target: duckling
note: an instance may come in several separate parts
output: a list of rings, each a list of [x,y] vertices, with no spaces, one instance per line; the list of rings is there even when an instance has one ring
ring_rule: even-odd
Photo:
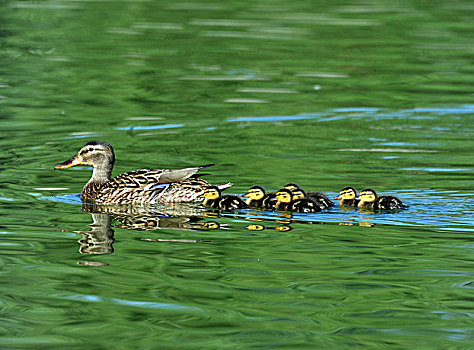
[[[319,203],[307,197],[305,192],[299,188],[292,191],[293,199],[292,206],[290,211],[307,213],[314,212],[318,212],[322,210],[327,208],[323,203]]]
[[[212,208],[216,208],[225,210],[240,209],[246,208],[248,207],[246,203],[242,201],[242,199],[236,196],[232,195],[226,195],[222,196],[220,189],[216,186],[208,186],[204,191],[203,195],[205,198],[203,202],[204,206]]]
[[[277,201],[275,205],[275,210],[280,211],[291,211],[291,207],[293,198],[292,193],[289,189],[283,188],[279,190],[278,190],[276,194],[276,199]]]
[[[401,209],[405,209],[409,206],[404,205],[401,200],[394,196],[377,196],[377,193],[373,189],[367,188],[360,192],[358,207],[361,208],[380,209],[384,210]]]
[[[243,197],[248,197],[246,203],[249,207],[253,207],[269,209],[273,209],[275,205],[276,201],[276,193],[266,193],[263,187],[255,185],[248,189],[248,193]]]
[[[334,206],[334,203],[324,194],[322,192],[316,191],[309,192],[307,193],[297,185],[292,183],[286,185],[288,189],[293,193],[293,199],[301,199],[305,198],[310,200],[317,204],[320,209],[326,209]]]
[[[283,188],[277,192],[276,196],[277,200],[275,207],[276,210],[283,211],[287,211],[307,213],[322,211],[321,210],[318,205],[311,200],[300,197],[302,196],[301,192],[297,192],[297,197],[295,200],[294,194],[288,189]],[[298,189],[297,191],[303,191]]]
[[[339,203],[340,206],[350,206],[357,207],[360,201],[360,200],[356,198],[357,196],[356,190],[352,187],[348,186],[349,187],[345,187],[339,191],[339,196],[334,198],[335,200],[338,199],[340,200]]]

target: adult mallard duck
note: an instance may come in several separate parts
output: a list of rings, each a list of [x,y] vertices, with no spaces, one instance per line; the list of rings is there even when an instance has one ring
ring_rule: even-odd
[[[357,199],[356,200],[357,194],[356,190],[353,187],[349,186],[345,187],[339,191],[339,196],[334,198],[335,200],[339,199],[339,204],[340,206],[353,207],[357,207],[360,201],[361,200]]]
[[[81,199],[85,202],[100,204],[146,204],[176,202],[188,202],[203,201],[202,195],[205,189],[211,184],[197,176],[196,171],[214,165],[212,164],[182,169],[142,169],[124,173],[111,178],[111,174],[115,161],[115,155],[111,145],[101,141],[91,141],[82,147],[79,152],[70,159],[55,166],[54,169],[64,169],[78,165],[88,165],[93,167],[92,177],[84,187],[81,193]],[[219,185],[219,188],[224,189],[231,186],[231,183]]]
[[[404,205],[401,200],[394,196],[386,195],[388,196],[377,196],[377,193],[373,189],[367,188],[360,192],[358,207],[361,208],[380,210],[405,209],[409,206]]]
[[[256,185],[249,188],[248,193],[243,197],[248,197],[246,204],[250,207],[270,209],[274,208],[276,201],[276,193],[266,193],[264,188],[260,186]]]
[[[205,198],[202,204],[207,207],[226,210],[241,209],[248,207],[246,203],[240,198],[234,195],[226,195],[222,196],[221,191],[217,186],[208,186],[204,191],[203,195]]]

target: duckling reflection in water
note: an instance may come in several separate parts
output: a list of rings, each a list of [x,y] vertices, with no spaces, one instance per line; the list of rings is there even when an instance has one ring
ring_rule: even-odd
[[[249,188],[248,193],[243,197],[248,197],[246,204],[250,207],[270,209],[274,208],[276,201],[276,193],[266,193],[264,188],[256,185]]]
[[[344,206],[351,207],[357,207],[360,201],[360,200],[356,198],[357,194],[356,190],[353,187],[349,186],[345,187],[339,191],[339,196],[338,196],[333,199],[338,200],[339,200],[339,204],[342,208]]]
[[[251,231],[262,231],[266,229],[274,229],[281,232],[287,232],[292,230],[292,227],[290,226],[285,225],[273,227],[267,227],[263,225],[257,224],[249,224],[251,225],[247,225],[246,228]]]
[[[242,199],[236,196],[232,195],[226,195],[222,196],[220,189],[216,186],[210,186],[205,189],[203,194],[205,198],[202,204],[207,207],[220,209],[224,210],[241,209],[248,207],[246,203],[242,201]]]
[[[373,189],[367,188],[360,192],[358,207],[363,209],[386,210],[400,209],[404,209],[408,208],[401,200],[394,196],[389,195],[385,196],[378,196],[376,192]]]

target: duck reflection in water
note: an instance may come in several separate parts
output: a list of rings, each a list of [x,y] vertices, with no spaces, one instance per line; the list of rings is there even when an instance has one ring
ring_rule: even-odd
[[[114,228],[143,231],[150,231],[164,229],[193,230],[211,230],[221,228],[222,225],[215,221],[202,221],[206,215],[205,210],[186,205],[177,205],[158,207],[116,206],[105,206],[99,205],[83,204],[82,211],[91,213],[93,223],[88,226],[92,229],[88,231],[73,231],[82,234],[82,238],[79,240],[80,246],[79,252],[85,254],[102,254],[113,253],[114,233]],[[198,242],[194,240],[159,239],[158,241],[186,242],[192,241]],[[113,221],[118,221],[118,224],[112,224]],[[158,239],[143,239],[146,240],[158,240]]]

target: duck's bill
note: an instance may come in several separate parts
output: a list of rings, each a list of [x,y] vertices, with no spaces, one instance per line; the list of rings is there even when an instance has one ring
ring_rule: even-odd
[[[75,166],[79,165],[83,165],[83,162],[76,156],[75,156],[70,159],[64,162],[58,164],[53,168],[56,169],[64,169]]]
[[[339,200],[343,198],[339,196],[337,197],[332,198],[335,200]]]

